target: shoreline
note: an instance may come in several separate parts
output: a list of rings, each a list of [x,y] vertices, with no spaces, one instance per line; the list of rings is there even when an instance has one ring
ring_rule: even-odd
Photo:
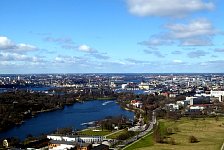
[[[56,107],[51,109],[47,109],[33,112],[31,112],[30,116],[23,120],[22,120],[19,122],[12,124],[6,128],[1,129],[0,133],[2,133],[6,132],[11,129],[15,127],[19,127],[19,126],[23,125],[24,122],[29,121],[29,119],[31,119],[37,117],[37,115],[43,113],[48,112],[52,112],[62,109],[64,109],[65,106],[69,106],[73,105],[77,103],[88,101],[100,100],[104,100],[106,101],[111,100],[115,101],[122,109],[132,112],[133,112],[135,111],[127,108],[121,107],[122,106],[118,103],[117,102],[117,100],[114,96],[113,98],[111,97],[109,98],[104,99],[98,98],[94,99],[90,99],[82,101],[75,100],[74,103],[68,104],[66,104],[60,107]]]
[[[16,122],[9,125],[5,128],[0,128],[0,133],[6,132],[14,127],[19,126],[20,126],[25,122],[30,119],[36,117],[38,114],[47,112],[51,112],[56,111],[62,109],[64,109],[65,106],[70,106],[75,104],[76,103],[83,103],[85,101],[99,100],[102,98],[98,98],[96,99],[87,99],[82,101],[78,100],[76,100],[72,103],[68,103],[63,105],[64,106],[58,106],[54,108],[48,109],[44,109],[39,111],[35,111],[31,112],[30,116],[28,116],[28,117],[24,119],[19,122]],[[109,97],[108,99],[103,99],[105,100],[109,100]],[[110,98],[111,101],[113,99],[111,98]],[[20,113],[23,114],[23,112]],[[114,100],[116,100],[115,98]]]

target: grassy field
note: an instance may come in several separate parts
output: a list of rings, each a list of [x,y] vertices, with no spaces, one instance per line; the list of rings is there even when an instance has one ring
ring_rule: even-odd
[[[147,140],[141,140],[133,145],[133,146],[138,145],[135,147],[130,147],[124,150],[128,150],[134,149],[139,150],[169,150],[173,149],[190,150],[220,150],[221,146],[224,141],[224,118],[219,117],[218,121],[213,118],[208,118],[202,119],[204,118],[196,119],[192,120],[188,118],[183,118],[175,122],[176,121],[160,120],[160,121],[164,127],[169,128],[169,131],[172,131],[172,135],[171,133],[167,138],[167,140],[171,139],[171,138],[175,141],[176,145],[168,144],[161,144],[153,142],[153,138],[149,136]],[[192,136],[191,135],[195,136],[198,140],[200,142],[194,143],[189,143],[189,136]],[[149,144],[149,146],[146,145]]]
[[[83,130],[78,132],[78,133],[83,135],[98,136],[106,136],[107,139],[115,139],[120,135],[127,132],[127,131],[123,129],[124,130],[112,131],[105,130],[101,131],[94,131],[91,129],[87,129]]]
[[[137,142],[133,144],[132,145],[125,148],[123,149],[126,150],[134,150],[140,148],[149,147],[153,145],[153,134],[149,134],[151,133],[148,134],[144,137],[142,138]]]
[[[109,139],[115,139],[120,135],[126,132],[125,130],[120,130],[118,131],[113,134],[112,134],[107,137]]]
[[[80,131],[77,133],[84,135],[97,136],[104,136],[109,134],[113,132],[107,130],[99,131],[94,131],[91,129],[87,129],[85,130]]]

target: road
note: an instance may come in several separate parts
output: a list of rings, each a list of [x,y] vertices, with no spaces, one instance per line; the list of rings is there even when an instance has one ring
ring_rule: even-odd
[[[158,123],[157,122],[155,115],[155,113],[153,110],[152,119],[149,123],[149,125],[147,129],[142,132],[141,132],[137,135],[127,140],[125,140],[121,143],[123,144],[121,144],[116,147],[118,149],[122,147],[124,147],[124,148],[123,149],[123,150],[128,147],[130,146],[130,144],[138,140],[143,137],[148,133],[151,131],[152,131],[154,124]],[[124,146],[126,146],[125,148]]]

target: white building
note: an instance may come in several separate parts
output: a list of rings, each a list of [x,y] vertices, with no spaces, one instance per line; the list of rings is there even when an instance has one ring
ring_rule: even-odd
[[[184,102],[185,107],[187,105],[193,105],[193,101],[198,98],[196,97],[186,97],[186,100]]]
[[[171,103],[170,104],[166,104],[166,108],[170,110],[179,110],[179,105]]]
[[[142,82],[138,85],[139,87],[139,89],[148,90],[150,89],[150,85],[147,83]]]
[[[142,108],[143,104],[141,101],[137,100],[132,100],[131,103],[131,105],[135,106],[137,108]]]
[[[210,93],[211,97],[218,97],[219,98],[219,102],[223,102],[224,100],[224,91],[212,91],[211,89]]]
[[[58,141],[64,141],[75,142],[90,143],[98,143],[103,141],[104,139],[105,141],[105,137],[103,136],[84,136],[72,135],[68,136],[58,135],[47,135],[47,138],[50,139]]]
[[[122,84],[121,87],[123,89],[125,89],[127,86],[127,84]]]
[[[177,101],[176,104],[180,106],[184,106],[184,101]]]
[[[190,110],[203,110],[206,109],[202,106],[190,106]]]

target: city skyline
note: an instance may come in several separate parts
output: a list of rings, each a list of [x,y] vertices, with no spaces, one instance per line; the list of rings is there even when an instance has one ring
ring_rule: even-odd
[[[15,73],[172,73],[223,73],[224,68],[223,64],[224,44],[223,40],[224,22],[220,19],[224,14],[222,7],[224,2],[220,0],[173,0],[167,4],[167,0],[113,0],[109,1],[99,0],[65,0],[67,1],[41,0],[37,1],[31,0],[2,0],[0,3],[1,8],[0,11],[1,20],[0,29],[0,74]]]

